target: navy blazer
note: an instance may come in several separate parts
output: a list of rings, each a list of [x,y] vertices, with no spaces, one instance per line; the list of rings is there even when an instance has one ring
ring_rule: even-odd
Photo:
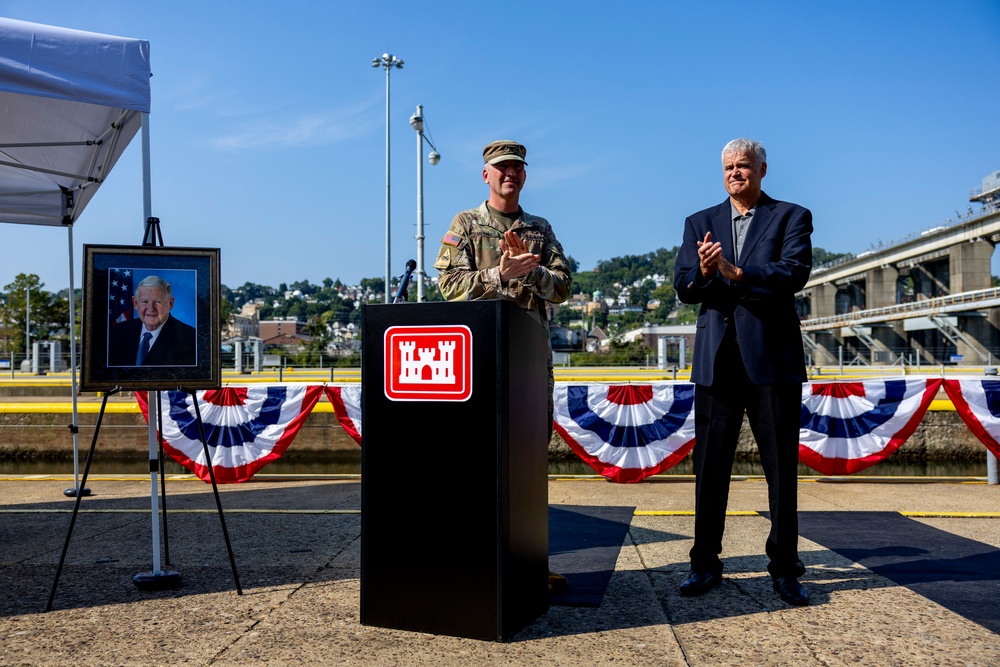
[[[196,329],[170,315],[164,324],[157,339],[145,359],[144,366],[184,366],[196,364]],[[140,338],[140,330],[144,324],[138,319],[133,319],[112,326],[109,335],[108,366],[136,366],[136,359]]]
[[[691,380],[697,384],[710,385],[716,380],[725,381],[725,369],[715,369],[715,359],[727,327],[734,326],[748,376],[754,384],[806,381],[803,346],[794,295],[803,288],[810,274],[812,262],[812,215],[809,210],[795,204],[775,200],[762,193],[755,210],[739,261],[734,258],[731,206],[728,198],[720,205],[695,213],[686,219],[683,242],[676,261],[674,285],[678,299],[685,304],[701,304],[697,322]],[[697,242],[704,239],[706,232],[711,232],[713,242],[720,242],[725,259],[744,270],[743,281],[731,282],[718,273],[707,279],[700,274]]]

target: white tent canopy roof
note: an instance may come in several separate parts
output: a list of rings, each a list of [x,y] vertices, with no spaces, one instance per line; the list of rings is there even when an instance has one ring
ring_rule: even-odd
[[[141,126],[141,114],[150,110],[149,41],[131,39],[0,18],[0,222],[47,225],[66,225],[75,222]]]

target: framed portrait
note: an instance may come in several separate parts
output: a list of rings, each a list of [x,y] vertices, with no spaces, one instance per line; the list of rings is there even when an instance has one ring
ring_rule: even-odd
[[[220,249],[142,246],[84,245],[83,316],[81,391],[200,389],[217,388],[221,383],[220,336]]]

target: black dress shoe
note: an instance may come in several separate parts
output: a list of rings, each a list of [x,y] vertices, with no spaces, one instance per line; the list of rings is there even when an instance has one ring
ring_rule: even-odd
[[[775,577],[773,580],[773,589],[780,594],[781,599],[790,604],[798,606],[804,606],[809,604],[809,596],[805,590],[795,577]]]
[[[562,595],[567,593],[569,589],[568,585],[568,581],[566,577],[550,570],[548,572],[548,590],[550,594]]]
[[[681,596],[699,596],[704,594],[721,583],[722,577],[721,573],[716,573],[705,571],[692,570],[686,580],[680,585],[679,592]]]

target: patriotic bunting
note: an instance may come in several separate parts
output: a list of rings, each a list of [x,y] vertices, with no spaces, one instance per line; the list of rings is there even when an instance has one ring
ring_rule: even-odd
[[[667,383],[655,385],[612,385],[604,384],[568,385],[556,384],[554,395],[555,411],[554,418],[555,428],[577,455],[602,475],[616,482],[635,482],[670,468],[685,457],[694,445],[694,385],[690,383]]]
[[[943,382],[945,390],[965,424],[994,455],[1000,457],[1000,380],[966,379],[950,379]]]
[[[333,406],[336,415],[340,424],[351,437],[356,441],[359,447],[362,443],[361,428],[361,385],[352,385],[348,386],[324,386],[327,398]]]
[[[852,474],[878,463],[895,452],[915,430],[941,385],[941,379],[913,379],[871,380],[856,382],[817,382],[803,384],[799,455],[801,462],[823,474],[830,475]]]
[[[800,461],[825,475],[849,475],[865,469],[892,455],[915,430],[942,384],[966,425],[992,453],[1000,456],[1000,380],[972,379],[906,378],[882,380],[814,382],[803,384],[799,453]],[[668,469],[684,459],[694,446],[694,384],[681,382],[668,382],[645,385],[575,384],[557,383],[554,395],[554,427],[571,449],[598,473],[618,483],[637,482]],[[361,385],[338,386],[285,384],[272,386],[231,387],[197,393],[215,476],[219,483],[247,481],[267,463],[281,457],[322,395],[326,394],[342,427],[358,444],[362,444]],[[175,460],[205,481],[210,481],[191,396],[182,392],[161,392],[164,450]],[[136,398],[147,421],[149,417],[145,394],[137,391]]]
[[[248,480],[267,463],[280,457],[292,441],[321,395],[321,386],[284,385],[264,387],[229,387],[218,390],[198,391],[197,396],[211,462],[206,460],[191,395],[183,392],[171,391],[160,393],[164,450],[175,460],[204,481],[210,481],[209,464],[218,483],[234,483]],[[148,422],[149,414],[146,396],[140,391],[135,395]]]

